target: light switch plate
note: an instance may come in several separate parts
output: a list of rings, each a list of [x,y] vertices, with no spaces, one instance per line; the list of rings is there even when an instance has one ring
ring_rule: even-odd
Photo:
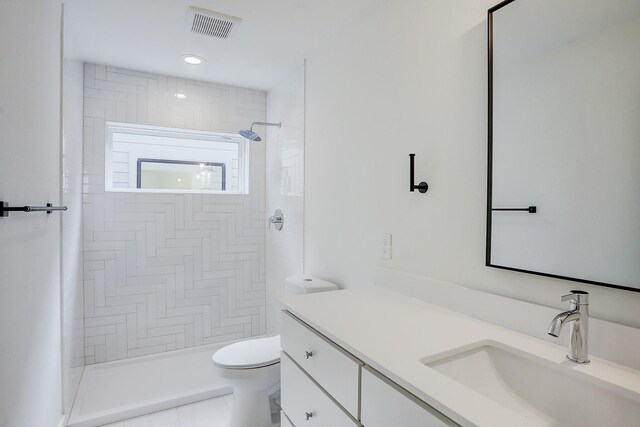
[[[380,247],[380,258],[383,259],[391,259],[392,257],[392,238],[391,234],[381,234]]]

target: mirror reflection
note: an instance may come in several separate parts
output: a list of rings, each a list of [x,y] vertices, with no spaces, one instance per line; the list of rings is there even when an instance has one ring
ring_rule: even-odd
[[[537,1],[516,0],[494,11],[490,17],[492,28],[492,107],[490,149],[491,154],[487,265],[630,289],[640,289],[640,1],[615,0],[606,2],[593,0]]]

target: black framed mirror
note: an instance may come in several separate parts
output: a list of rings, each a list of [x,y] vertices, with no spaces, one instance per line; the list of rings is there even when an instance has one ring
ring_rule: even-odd
[[[488,119],[488,170],[486,266],[640,292],[640,0],[507,0],[490,9],[488,15],[489,70]]]

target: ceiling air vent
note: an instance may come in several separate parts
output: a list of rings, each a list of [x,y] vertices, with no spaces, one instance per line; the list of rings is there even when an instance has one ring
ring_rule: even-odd
[[[228,39],[234,28],[241,22],[240,18],[235,17],[204,9],[194,7],[190,7],[187,23],[187,28],[190,32],[202,35],[224,39]]]

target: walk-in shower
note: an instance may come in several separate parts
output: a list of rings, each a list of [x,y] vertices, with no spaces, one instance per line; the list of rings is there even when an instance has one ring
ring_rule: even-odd
[[[277,123],[261,122],[253,122],[249,130],[242,130],[238,133],[245,138],[257,142],[262,141],[261,137],[253,131],[253,127],[257,125],[264,126],[272,126],[276,127],[281,128],[282,124],[281,122]]]

